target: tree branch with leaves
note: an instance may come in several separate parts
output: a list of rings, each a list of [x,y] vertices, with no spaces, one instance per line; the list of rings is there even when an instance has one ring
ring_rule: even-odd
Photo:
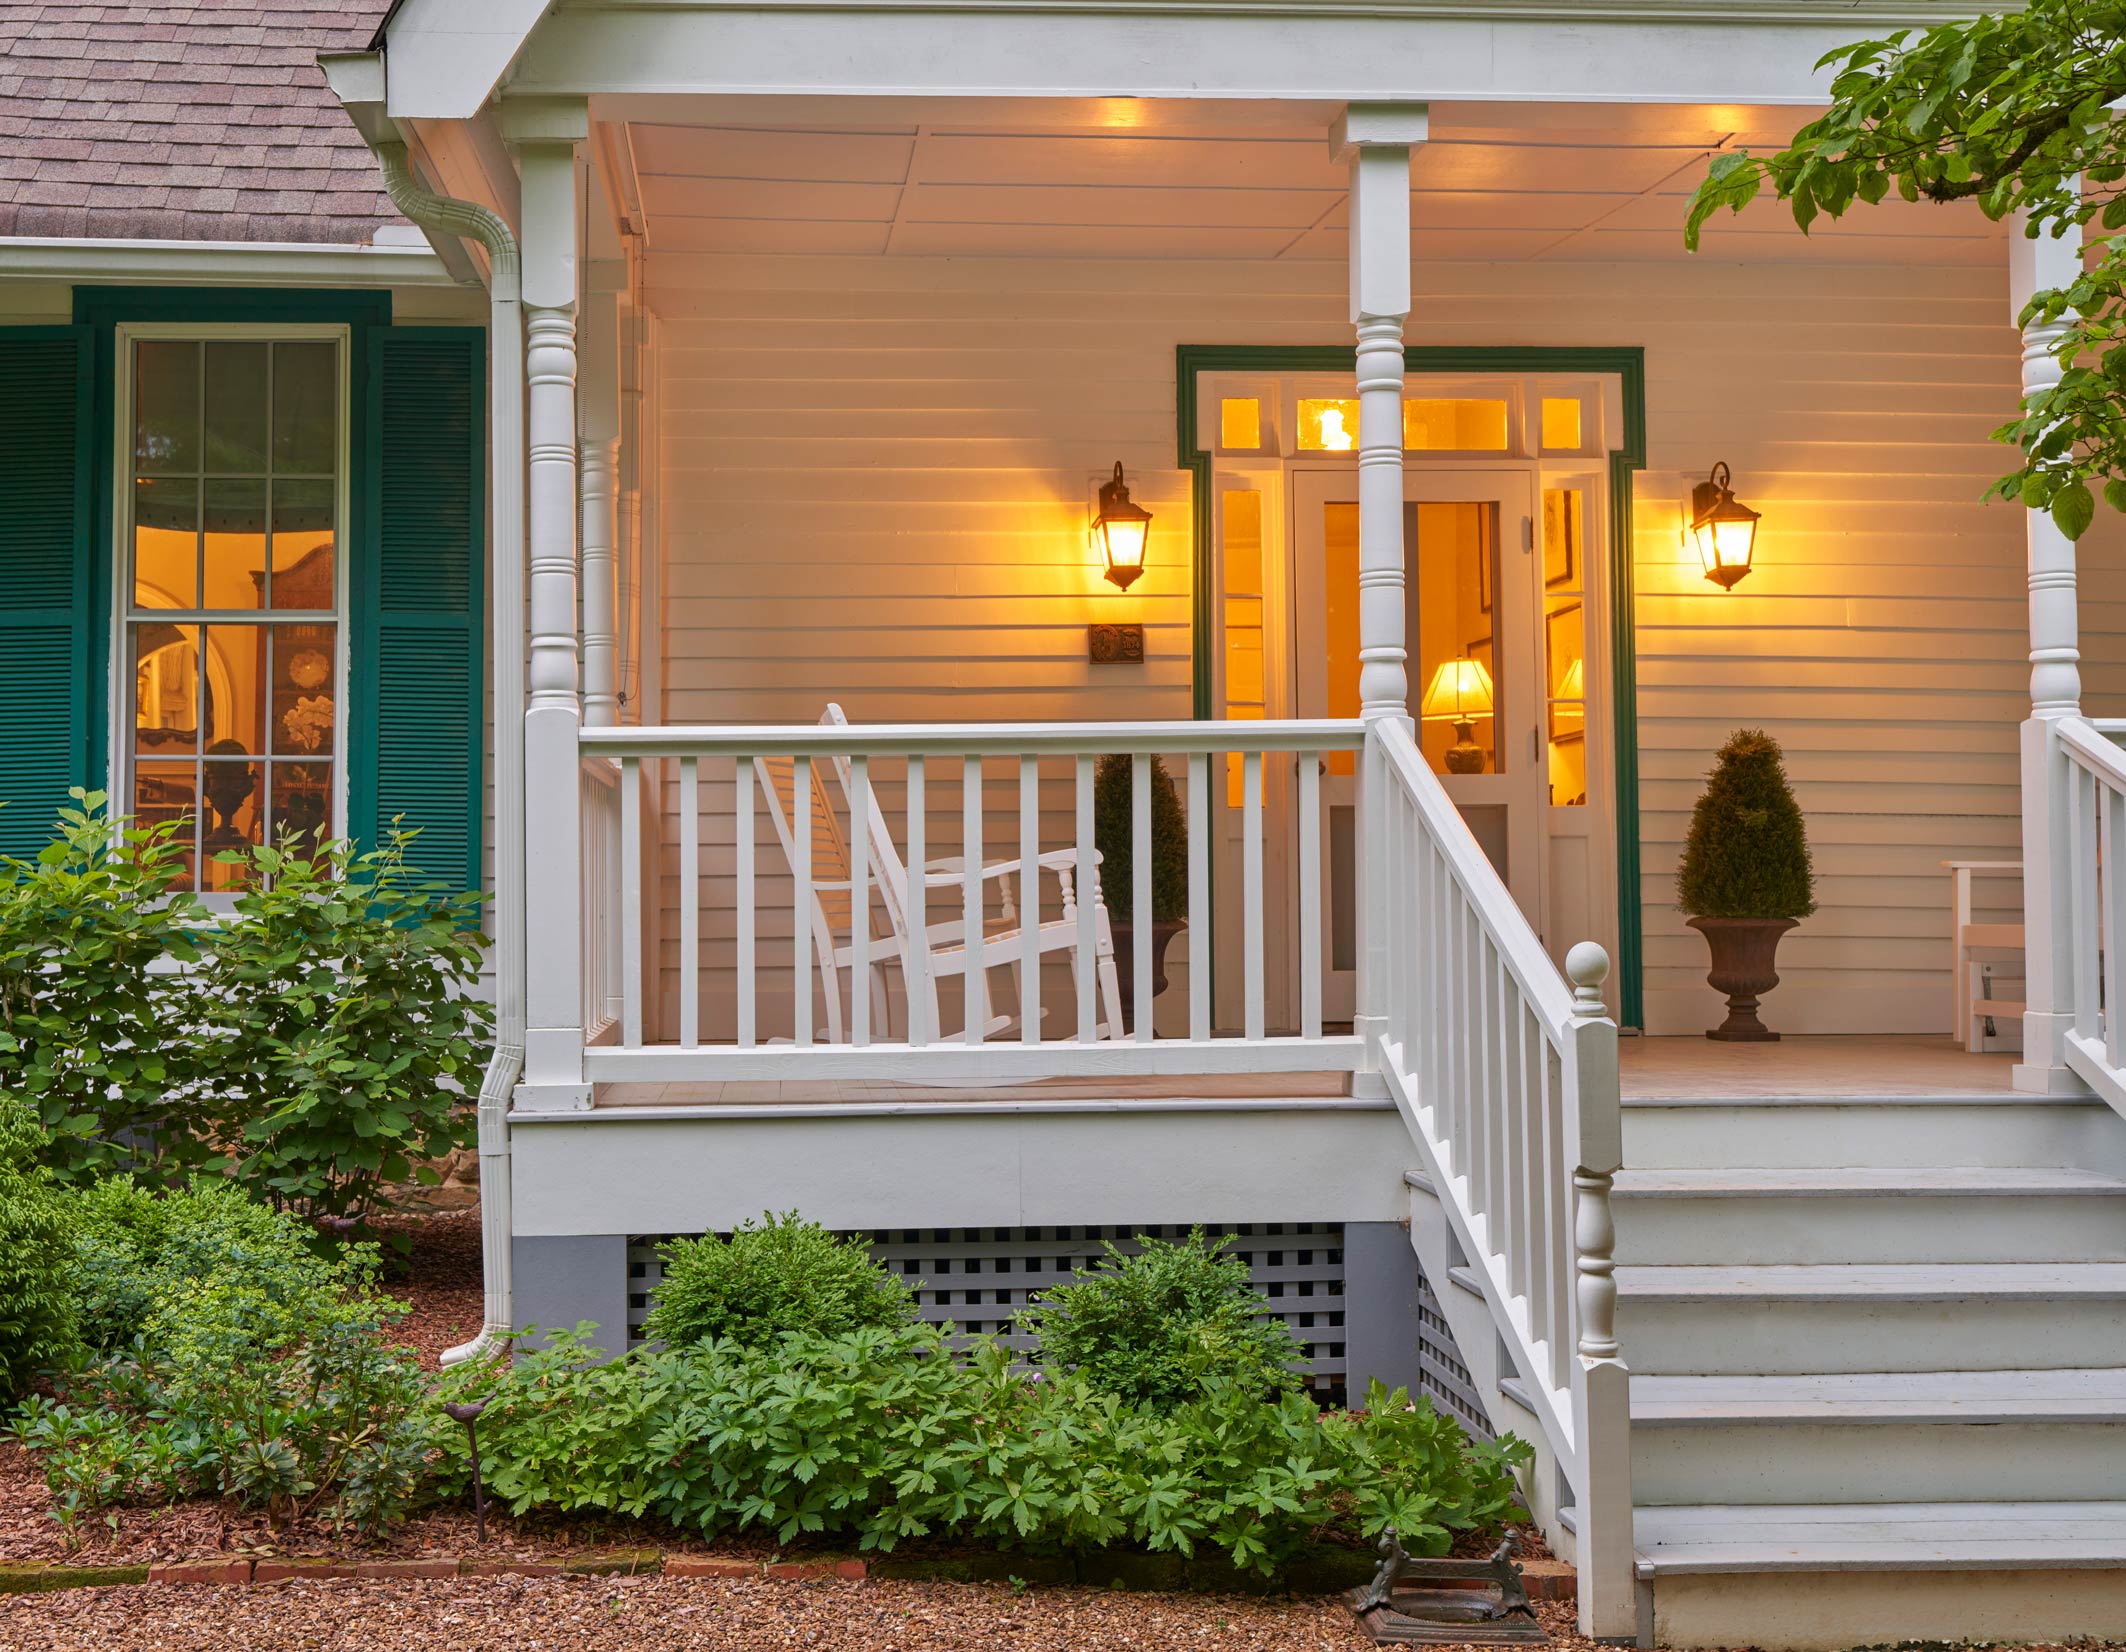
[[[1689,205],[1685,241],[1695,252],[1706,220],[1723,208],[1739,212],[1769,186],[1805,232],[1820,215],[1836,219],[1855,206],[1880,204],[1893,189],[1907,202],[1973,201],[1995,221],[2020,213],[2030,238],[2087,235],[2083,273],[2069,285],[2034,292],[2020,315],[2021,325],[2059,328],[2049,347],[2063,369],[2058,384],[2033,390],[1993,438],[2021,449],[2024,463],[1988,491],[2049,513],[2068,538],[2079,538],[2092,522],[2098,490],[2113,508],[2126,513],[2126,352],[2110,349],[2126,330],[2126,237],[2110,233],[2126,227],[2126,135],[2110,107],[2126,95],[2126,5],[2034,0],[2028,9],[1863,41],[1829,53],[1817,67],[1833,69],[1831,107],[1773,155],[1727,152],[1715,157]]]

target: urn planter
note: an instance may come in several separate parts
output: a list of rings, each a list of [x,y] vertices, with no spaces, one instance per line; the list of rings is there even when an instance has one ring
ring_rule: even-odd
[[[1135,997],[1134,992],[1134,926],[1130,923],[1111,924],[1117,979],[1125,1031],[1134,1032]],[[1183,918],[1153,921],[1151,952],[1153,995],[1155,999],[1168,985],[1165,962],[1166,950],[1175,935],[1187,926]]]
[[[1778,985],[1775,961],[1779,940],[1799,922],[1792,918],[1693,917],[1686,922],[1706,937],[1712,958],[1707,982],[1728,998],[1728,1015],[1720,1027],[1706,1031],[1709,1040],[1739,1042],[1777,1041],[1781,1035],[1765,1026],[1758,1016],[1759,999]]]

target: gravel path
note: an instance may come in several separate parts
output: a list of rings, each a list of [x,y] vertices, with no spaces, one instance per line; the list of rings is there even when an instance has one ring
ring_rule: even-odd
[[[663,1652],[697,1648],[725,1652],[976,1652],[1160,1652],[1177,1647],[1242,1652],[1357,1652],[1372,1645],[1341,1606],[1327,1601],[1271,1602],[1243,1598],[1125,1594],[1077,1589],[1012,1591],[1009,1587],[940,1583],[800,1583],[661,1579],[500,1578],[425,1582],[296,1581],[246,1588],[143,1586],[0,1598],[0,1646],[33,1652],[194,1652],[437,1652],[507,1647],[512,1652]]]

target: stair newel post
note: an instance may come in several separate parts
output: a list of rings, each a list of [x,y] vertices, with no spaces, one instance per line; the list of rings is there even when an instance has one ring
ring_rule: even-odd
[[[1357,445],[1359,540],[1359,698],[1369,730],[1360,762],[1361,886],[1356,904],[1358,965],[1354,1027],[1361,1040],[1360,1070],[1353,1088],[1383,1094],[1377,1046],[1386,1026],[1387,934],[1372,910],[1387,887],[1387,780],[1373,725],[1385,718],[1407,718],[1403,517],[1403,395],[1405,380],[1404,325],[1411,307],[1410,158],[1428,135],[1428,110],[1423,104],[1354,104],[1347,106],[1330,133],[1331,154],[1349,168],[1350,239],[1348,252],[1350,317],[1356,332]]]
[[[2016,1089],[2041,1093],[2077,1093],[2085,1088],[2065,1064],[2065,1038],[2076,1022],[2072,939],[2074,915],[2069,862],[2069,814],[2075,799],[2071,766],[2055,735],[2059,719],[2081,715],[2076,548],[2045,511],[2025,511],[2031,710],[2020,731],[2025,942],[2025,1003],[2022,1058],[2012,1073]],[[2011,319],[2020,327],[2022,308],[2036,291],[2069,286],[2081,272],[2082,237],[2029,239],[2020,213],[2012,219],[2009,243]],[[2074,319],[2068,314],[2022,328],[2021,382],[2024,396],[2058,385],[2064,366],[2052,352]]]
[[[1600,992],[1611,965],[1604,949],[1585,941],[1568,951],[1565,971],[1574,991],[1566,1058],[1572,1126],[1575,1346],[1572,1373],[1573,1439],[1578,1461],[1574,1483],[1578,1520],[1576,1539],[1581,1633],[1603,1639],[1636,1638],[1637,1612],[1630,1449],[1629,1373],[1617,1337],[1616,1237],[1610,1194],[1622,1161],[1618,1034]]]
[[[523,285],[527,340],[527,513],[530,648],[525,736],[526,815],[525,864],[527,899],[527,1022],[524,1071],[516,1102],[530,1111],[587,1109],[591,1098],[584,1071],[582,878],[580,643],[577,629],[579,504],[577,407],[580,201],[576,148],[589,131],[583,99],[513,100],[501,112],[503,131],[518,153],[521,176]]]

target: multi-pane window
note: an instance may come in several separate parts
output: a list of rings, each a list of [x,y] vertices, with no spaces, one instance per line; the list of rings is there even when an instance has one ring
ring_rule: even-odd
[[[343,693],[340,544],[343,498],[341,345],[336,338],[142,337],[128,341],[132,475],[122,529],[128,546],[123,654],[130,696],[129,807],[141,823],[182,820],[199,889],[228,889],[239,874],[215,860],[225,850],[334,827]]]

